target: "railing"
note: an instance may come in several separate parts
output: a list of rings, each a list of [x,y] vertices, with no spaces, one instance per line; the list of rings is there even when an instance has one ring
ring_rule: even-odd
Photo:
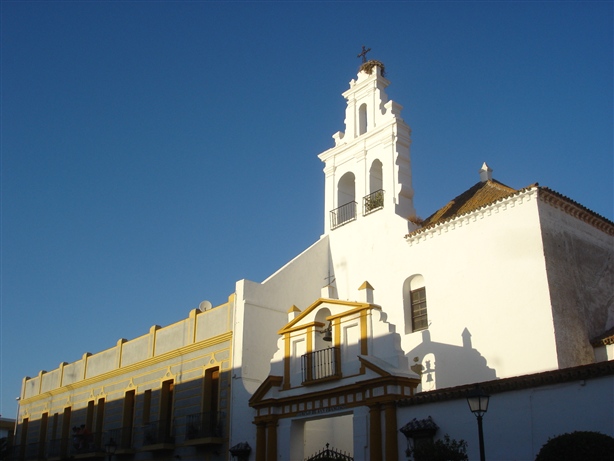
[[[56,438],[49,441],[47,452],[47,458],[65,458],[67,454],[68,442],[68,438]]]
[[[83,455],[87,454],[100,453],[105,451],[104,446],[100,446],[101,437],[102,433],[86,433],[82,434],[78,434],[73,437],[69,450],[71,458],[77,455]]]
[[[222,437],[222,429],[220,423],[220,412],[204,412],[186,416],[186,427],[185,440],[191,440],[214,437]]]
[[[364,197],[363,198],[363,215],[366,215],[370,213],[378,210],[384,207],[384,191],[380,189]]]
[[[340,348],[332,347],[322,350],[320,350],[305,354],[301,357],[302,365],[302,375],[303,383],[307,383],[328,378],[337,377],[341,376],[339,364],[340,360]]]
[[[357,203],[353,201],[343,205],[336,209],[330,212],[331,223],[331,227],[333,229],[356,219],[356,211]]]
[[[115,445],[117,450],[132,450],[132,443],[133,427],[121,427],[106,431],[102,443],[103,447],[111,442]]]
[[[25,447],[25,451],[24,460],[33,460],[42,459],[44,455],[44,450],[42,450],[45,446],[37,442],[32,443],[28,443]]]
[[[8,446],[5,452],[4,451],[6,461],[19,461],[23,459],[21,452],[21,445],[11,445],[13,446]]]
[[[143,426],[143,446],[162,444],[174,444],[174,437],[171,432],[171,421],[161,420],[157,421],[151,422]]]

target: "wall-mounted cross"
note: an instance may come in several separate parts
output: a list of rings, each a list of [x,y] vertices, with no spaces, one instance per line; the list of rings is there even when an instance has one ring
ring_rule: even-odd
[[[366,57],[367,53],[371,51],[371,49],[370,48],[366,49],[364,45],[362,47],[362,52],[356,56],[358,57],[362,57],[362,63],[366,63],[367,61]]]

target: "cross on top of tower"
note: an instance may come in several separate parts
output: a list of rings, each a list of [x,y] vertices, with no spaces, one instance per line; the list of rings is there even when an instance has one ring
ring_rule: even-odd
[[[366,57],[367,53],[371,51],[371,50],[369,47],[367,50],[363,44],[361,53],[356,56],[358,57],[362,57],[362,63],[366,63],[367,61]]]

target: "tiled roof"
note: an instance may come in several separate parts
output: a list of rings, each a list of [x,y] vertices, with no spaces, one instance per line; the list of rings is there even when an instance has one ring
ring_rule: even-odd
[[[481,382],[480,387],[489,394],[493,394],[519,390],[588,379],[593,379],[611,375],[614,375],[614,360],[596,363],[526,375]],[[442,401],[462,399],[466,398],[469,391],[475,389],[475,384],[471,384],[417,393],[411,397],[396,401],[398,406],[410,406]]]
[[[438,225],[479,209],[516,194],[520,194],[531,189],[537,188],[541,200],[593,226],[610,235],[614,235],[614,223],[605,217],[598,214],[567,197],[547,187],[540,187],[537,183],[530,185],[525,188],[516,190],[495,180],[489,180],[484,182],[479,182],[452,200],[421,223],[421,227],[406,235],[406,237],[412,237]]]
[[[517,192],[518,191],[495,180],[489,180],[485,182],[479,182],[469,189],[456,197],[443,207],[424,220],[423,228],[437,223],[466,213],[474,210]]]

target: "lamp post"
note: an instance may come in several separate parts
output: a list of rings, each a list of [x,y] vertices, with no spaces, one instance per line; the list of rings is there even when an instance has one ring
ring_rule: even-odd
[[[108,456],[109,461],[111,461],[116,451],[117,447],[117,445],[113,438],[111,437],[107,443],[105,445],[105,449],[106,453]]]
[[[490,396],[481,389],[479,385],[476,385],[475,389],[470,392],[467,397],[467,401],[471,411],[477,418],[479,438],[480,461],[485,461],[484,442],[483,434],[482,417],[487,411]]]

